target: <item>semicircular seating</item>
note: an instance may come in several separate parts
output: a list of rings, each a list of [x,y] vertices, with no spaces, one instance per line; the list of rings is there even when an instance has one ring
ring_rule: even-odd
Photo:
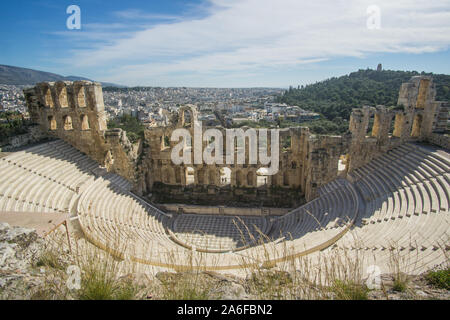
[[[165,263],[165,258],[161,258],[161,253],[167,254],[170,252],[185,255],[193,251],[206,253],[205,261],[213,261],[217,264],[232,265],[236,262],[238,256],[259,256],[263,251],[264,243],[272,242],[277,246],[284,246],[283,241],[297,248],[296,253],[313,249],[318,250],[329,245],[329,241],[346,231],[357,214],[359,199],[351,184],[343,179],[340,186],[327,193],[317,200],[295,210],[286,216],[275,218],[270,222],[264,217],[236,217],[184,214],[172,218],[128,191],[121,188],[103,177],[99,177],[80,197],[77,210],[81,226],[90,240],[101,247],[120,252],[124,255],[130,255],[137,261],[145,262],[156,265]],[[282,250],[275,250],[270,258],[277,259]]]
[[[447,158],[432,148],[413,144],[405,144],[395,149],[390,151],[351,173],[355,186],[365,199],[365,211],[359,218],[350,232],[337,242],[334,247],[346,248],[367,256],[365,261],[366,267],[374,263],[387,272],[392,259],[409,260],[406,267],[410,273],[420,273],[444,261],[450,238],[449,205],[450,179],[450,164]]]
[[[447,153],[429,147],[412,144],[405,144],[382,155],[364,166],[349,173],[349,179],[338,179],[320,187],[318,198],[280,217],[235,217],[181,214],[172,217],[132,193],[130,182],[117,175],[104,172],[96,162],[61,140],[56,140],[3,156],[0,160],[0,211],[56,212],[77,214],[80,225],[87,238],[96,245],[118,255],[156,266],[184,266],[195,254],[206,268],[225,269],[243,267],[243,261],[281,261],[289,256],[328,254],[335,248],[347,249],[352,256],[366,254],[365,267],[375,263],[386,270],[392,258],[393,249],[397,250],[397,256],[407,259],[413,252],[418,261],[407,261],[409,272],[417,273],[442,262],[449,248],[450,158]]]
[[[73,197],[77,195],[80,187],[93,179],[92,170],[98,167],[97,163],[68,144],[60,140],[41,144],[0,158],[0,172],[2,176],[0,183],[0,210],[12,212],[54,212],[69,213],[69,205]]]

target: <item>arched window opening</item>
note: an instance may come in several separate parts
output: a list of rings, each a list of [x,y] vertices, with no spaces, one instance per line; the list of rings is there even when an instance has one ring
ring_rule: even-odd
[[[211,185],[215,185],[216,183],[216,174],[214,169],[211,169],[209,172],[208,183]]]
[[[60,88],[58,96],[59,104],[61,108],[67,108],[68,106],[67,90],[65,86],[64,86]]]
[[[422,79],[420,82],[419,86],[419,90],[417,99],[416,108],[421,109],[423,109],[425,106],[426,99],[430,82],[430,80],[426,79]]]
[[[375,120],[375,115],[373,114],[372,113],[369,117],[369,119],[366,133],[366,137],[370,137],[373,136],[373,131]]]
[[[64,130],[73,130],[72,121],[71,117],[69,116],[64,116],[63,119],[64,126]]]
[[[177,184],[181,184],[181,176],[180,172],[181,168],[176,168],[175,171],[175,180]]]
[[[268,169],[266,168],[261,168],[257,170],[257,187],[267,186],[269,182]]]
[[[221,169],[220,167],[220,184],[223,185],[229,185],[231,182],[231,169],[226,167],[222,167]]]
[[[49,116],[48,119],[48,124],[49,130],[53,131],[57,129],[57,123],[54,117],[55,116]]]
[[[164,135],[160,137],[161,149],[162,150],[164,150],[170,147],[170,140],[168,136]]]
[[[46,107],[53,108],[54,106],[54,104],[51,92],[50,87],[47,87],[44,92],[44,102]]]
[[[380,128],[380,122],[379,115],[377,114],[375,114],[373,120],[373,124],[371,132],[371,136],[374,137],[378,136]]]
[[[185,126],[190,126],[192,122],[192,115],[190,111],[188,110],[184,110],[182,114],[182,125]]]
[[[287,151],[287,150],[291,150],[291,146],[292,142],[291,136],[283,136],[285,137],[280,137],[281,141],[281,146],[282,150]]]
[[[414,117],[414,119],[411,133],[411,137],[416,138],[417,138],[421,135],[420,134],[422,123],[422,115],[419,114]]]
[[[345,171],[347,165],[348,155],[349,154],[344,154],[340,156],[338,162],[338,173]]]
[[[397,115],[396,113],[394,124],[393,136],[396,137],[400,138],[402,134],[404,122],[404,115],[400,113],[398,113]]]
[[[236,173],[236,186],[239,187],[243,186],[244,183],[243,178],[242,172],[238,170]]]
[[[84,87],[80,87],[78,90],[76,97],[77,97],[77,103],[80,108],[86,107],[86,100],[85,89]]]
[[[89,124],[88,117],[87,115],[81,115],[80,119],[81,125],[81,130],[89,130],[90,128]]]
[[[254,186],[254,173],[255,172],[252,171],[248,172],[247,177],[247,185],[250,186]]]
[[[185,170],[186,181],[186,185],[191,185],[195,183],[194,170],[195,169],[191,167],[187,167]]]
[[[199,185],[203,185],[205,183],[204,174],[205,174],[204,169],[199,169],[197,172],[197,180]]]
[[[388,131],[389,136],[393,136],[393,133],[395,129],[395,117],[392,117],[390,120],[389,133]]]

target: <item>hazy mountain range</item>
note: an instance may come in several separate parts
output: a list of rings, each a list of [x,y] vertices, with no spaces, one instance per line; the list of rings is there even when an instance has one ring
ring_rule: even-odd
[[[77,81],[82,80],[95,81],[84,77],[74,76],[64,76],[52,73],[30,69],[12,66],[0,65],[0,84],[13,85],[33,85],[37,83],[47,81],[51,82],[62,81]],[[109,83],[101,82],[103,87],[109,86],[120,87],[125,87],[120,85]]]

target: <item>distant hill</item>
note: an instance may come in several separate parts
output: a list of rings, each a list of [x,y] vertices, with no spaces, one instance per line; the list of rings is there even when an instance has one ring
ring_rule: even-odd
[[[382,71],[368,69],[359,71],[340,77],[335,77],[313,84],[294,89],[292,87],[282,95],[278,97],[278,101],[292,105],[296,105],[305,109],[320,113],[330,120],[337,118],[348,119],[350,115],[352,108],[356,108],[366,105],[379,105],[392,106],[397,104],[399,90],[402,83],[408,81],[412,76],[421,75],[431,75],[436,86],[437,92],[436,100],[441,101],[450,101],[450,75],[412,72],[386,70]]]
[[[76,81],[83,80],[94,81],[89,79],[81,77],[75,76],[67,76],[67,77],[52,73],[30,69],[18,67],[4,65],[0,65],[0,84],[13,85],[33,85],[37,83],[47,81],[51,82],[60,81]],[[102,81],[102,86],[106,87],[107,86],[124,87],[122,86],[110,83],[103,83]]]

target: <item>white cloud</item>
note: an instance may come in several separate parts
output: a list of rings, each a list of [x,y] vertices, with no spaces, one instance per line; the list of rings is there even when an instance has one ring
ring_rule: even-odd
[[[128,9],[121,11],[117,11],[113,13],[116,17],[129,20],[179,20],[179,17],[172,15],[162,14],[158,14],[146,13],[141,10],[137,9]]]
[[[162,18],[159,22],[142,30],[131,32],[125,36],[119,32],[117,38],[108,32],[111,38],[87,50],[76,50],[70,62],[80,68],[95,67],[108,69],[102,76],[108,80],[123,83],[141,83],[151,78],[184,72],[206,75],[221,72],[229,73],[254,72],[266,67],[293,66],[339,57],[360,57],[370,53],[392,52],[397,53],[420,53],[444,50],[450,45],[450,0],[434,0],[423,1],[403,0],[394,1],[388,0],[372,1],[350,0],[305,1],[293,0],[209,0],[209,14],[202,18],[187,18],[155,15],[135,10],[130,10],[115,14],[122,19],[143,18]],[[381,10],[381,30],[369,30],[366,26],[366,10],[369,5],[378,5]]]

